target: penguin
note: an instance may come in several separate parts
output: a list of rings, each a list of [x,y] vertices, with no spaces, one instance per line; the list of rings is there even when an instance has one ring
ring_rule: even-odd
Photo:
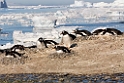
[[[106,28],[106,31],[112,34],[113,35],[122,35],[124,33],[119,30],[114,28]]]
[[[14,46],[10,48],[10,50],[15,51],[19,51],[24,50],[25,47],[22,45],[14,45]]]
[[[71,52],[68,48],[64,46],[60,46],[56,45],[54,48],[58,54],[63,53],[71,53]]]
[[[68,33],[67,31],[63,30],[61,34],[63,35],[61,41],[62,44],[67,47],[70,48],[72,41],[73,40],[77,37],[76,36]]]
[[[19,53],[15,51],[6,51],[5,54],[6,57],[19,58],[20,58],[26,53]]]
[[[105,29],[98,29],[94,31],[93,30],[92,35],[103,35],[104,32],[105,34]]]
[[[73,30],[73,33],[77,34],[75,35],[86,36],[90,36],[91,34],[91,32],[87,30],[81,30],[75,29],[77,30]]]
[[[48,48],[48,47],[45,41],[42,37],[40,37],[37,42],[37,44],[36,42],[37,48],[41,49]]]
[[[47,44],[57,45],[60,44],[52,40],[45,40]]]
[[[52,40],[45,40],[45,39],[41,37],[38,39],[37,46],[39,48],[48,48],[48,44],[56,45],[60,44]]]

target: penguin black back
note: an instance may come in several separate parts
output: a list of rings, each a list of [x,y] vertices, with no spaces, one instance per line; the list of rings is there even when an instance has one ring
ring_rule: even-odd
[[[92,35],[97,35],[101,33],[102,31],[104,34],[105,30],[106,29],[98,29],[94,31],[93,30]]]
[[[57,50],[55,51],[60,51],[60,50],[64,53],[70,53],[71,52],[67,47],[63,46],[56,46],[53,48]]]
[[[37,40],[45,46],[45,48],[48,48],[47,43],[42,37],[41,37]]]
[[[91,32],[87,30],[79,30],[78,29],[74,30],[74,33],[79,34],[81,34],[83,36],[90,36],[91,34]],[[84,33],[84,34],[83,35],[83,33]]]
[[[122,35],[123,34],[120,30],[113,28],[107,28],[106,30],[111,33],[113,33],[113,35],[117,34],[115,35]],[[114,33],[115,33],[116,34],[114,34]]]
[[[19,53],[15,51],[6,51],[5,54],[5,56],[11,56],[15,58],[20,57],[21,57],[25,54],[23,53]]]
[[[63,30],[61,34],[63,34],[63,37],[65,35],[69,35],[72,39],[73,41],[76,37],[76,36],[72,34],[69,34],[67,31]]]
[[[16,51],[16,49],[23,50],[24,50],[24,46],[22,45],[15,45],[9,49],[12,49],[10,50]]]
[[[59,45],[58,44],[60,43],[55,42],[57,41],[49,40],[45,40],[47,44]]]

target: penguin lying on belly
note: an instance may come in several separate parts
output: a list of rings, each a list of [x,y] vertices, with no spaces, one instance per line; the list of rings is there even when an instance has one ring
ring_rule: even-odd
[[[70,48],[70,47],[72,44],[72,40],[73,40],[77,37],[74,35],[70,34],[66,31],[64,29],[64,32],[63,30],[61,34],[63,35],[61,41],[62,44],[66,47]]]
[[[91,34],[96,35],[107,35],[105,34],[114,35],[122,35],[123,34],[120,30],[113,28],[107,28],[103,29],[98,29],[96,30]]]
[[[37,48],[48,48],[48,44],[57,45],[58,45],[58,43],[52,40],[45,40],[44,38],[40,37],[37,42]]]
[[[6,51],[5,54],[6,57],[19,58],[20,58],[26,53],[19,53],[15,51]]]
[[[20,51],[25,49],[26,48],[22,45],[14,45],[14,46],[10,48],[10,50],[15,51]]]
[[[88,36],[92,35],[90,31],[86,30],[81,30],[75,29],[77,30],[73,30],[73,33],[75,33],[77,37],[78,35],[81,36]]]
[[[71,52],[67,47],[63,46],[57,46],[57,44],[54,48],[58,54],[63,53],[71,53]]]

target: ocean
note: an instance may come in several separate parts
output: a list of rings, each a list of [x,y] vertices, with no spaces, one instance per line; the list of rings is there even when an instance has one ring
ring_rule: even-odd
[[[57,19],[57,25],[56,29],[59,30],[75,28],[85,29],[91,31],[96,28],[103,28],[107,27],[112,28],[116,28],[124,32],[124,12],[123,8],[80,8],[62,7],[54,7],[49,8],[45,7],[47,8],[16,8],[0,9],[0,26],[1,30],[0,37],[0,44],[3,45],[7,43],[13,43],[13,32],[16,31],[22,31],[23,33],[30,32],[44,32],[43,29],[46,29],[45,33],[49,29],[53,28],[55,29],[53,25],[54,24],[54,20]],[[33,30],[35,29],[36,31]]]

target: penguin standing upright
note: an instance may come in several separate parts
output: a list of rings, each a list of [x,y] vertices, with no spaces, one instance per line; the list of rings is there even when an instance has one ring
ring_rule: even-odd
[[[66,47],[70,48],[70,47],[72,44],[72,40],[73,40],[77,37],[74,35],[70,34],[66,31],[64,29],[64,32],[63,30],[61,34],[63,35],[61,41],[62,44]]]

